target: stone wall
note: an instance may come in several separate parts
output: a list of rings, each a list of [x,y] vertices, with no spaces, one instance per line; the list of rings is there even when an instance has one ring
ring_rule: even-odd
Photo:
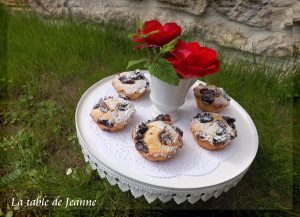
[[[299,48],[300,40],[300,1],[295,0],[207,0],[28,0],[29,4],[37,11],[45,15],[58,16],[63,14],[90,18],[99,21],[118,20],[122,21],[125,25],[132,25],[138,17],[144,20],[155,18],[163,22],[172,21],[178,22],[186,31],[193,30],[197,37],[209,42],[212,42],[222,46],[227,46],[235,48],[239,50],[250,52],[255,51],[257,54],[283,56],[288,55]]]

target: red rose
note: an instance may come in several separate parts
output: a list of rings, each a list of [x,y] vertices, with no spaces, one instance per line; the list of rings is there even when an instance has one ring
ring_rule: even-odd
[[[174,66],[177,73],[183,78],[198,78],[210,74],[217,72],[219,69],[220,62],[217,59],[217,55],[214,50],[206,47],[202,47],[196,42],[192,42],[186,43],[180,39],[174,49],[170,52],[172,56],[166,59]]]
[[[145,21],[143,30],[139,29],[135,35],[133,37],[133,41],[139,43],[143,43],[144,41],[147,45],[141,44],[140,44],[135,48],[140,48],[146,46],[146,47],[153,46],[161,46],[168,43],[181,34],[181,27],[180,27],[175,23],[167,23],[163,26],[162,27],[161,23],[156,20]],[[158,31],[156,32],[157,33],[151,34],[145,38],[141,38],[142,33],[143,34],[147,34],[153,32],[154,31]]]

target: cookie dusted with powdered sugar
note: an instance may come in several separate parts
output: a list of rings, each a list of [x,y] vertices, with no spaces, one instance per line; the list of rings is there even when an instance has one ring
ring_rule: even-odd
[[[121,97],[117,97],[107,96],[109,97],[104,97],[100,99],[98,103],[94,106],[92,111],[90,115],[94,121],[98,126],[100,129],[105,131],[112,132],[118,131],[124,128],[127,123],[131,120],[136,111],[134,108],[133,104],[127,100]]]
[[[183,144],[182,140],[183,132],[177,127],[171,124],[171,119],[169,115],[159,115],[154,119],[146,122],[142,122],[133,129],[132,134],[132,138],[135,145],[136,150],[145,158],[151,161],[163,161],[167,160],[171,158],[176,154],[178,150],[180,150]]]
[[[114,78],[112,82],[113,88],[117,91],[119,95],[123,96],[130,100],[134,100],[139,98],[144,94],[147,89],[149,89],[149,81],[145,76],[143,72],[137,69],[138,70],[132,71],[124,72],[117,74]]]
[[[219,114],[215,113],[204,112],[198,114],[192,119],[190,127],[192,133],[197,143],[202,147],[209,150],[219,150],[223,149],[230,144],[233,139],[237,137],[236,127],[234,123],[235,119],[227,116],[223,116]]]
[[[202,111],[209,112],[221,112],[225,107],[229,105],[230,101],[230,97],[227,95],[223,89],[212,85],[206,85],[200,84],[193,89],[197,105]]]

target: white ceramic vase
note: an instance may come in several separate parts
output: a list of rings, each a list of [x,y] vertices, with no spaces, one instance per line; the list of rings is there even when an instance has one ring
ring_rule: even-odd
[[[151,85],[151,89],[150,98],[152,102],[151,115],[153,118],[160,114],[169,114],[171,117],[173,123],[181,117],[178,111],[179,107],[183,105],[185,102],[186,95],[190,87],[194,84],[197,79],[180,79],[178,86],[170,85],[162,81],[154,76],[150,75]]]

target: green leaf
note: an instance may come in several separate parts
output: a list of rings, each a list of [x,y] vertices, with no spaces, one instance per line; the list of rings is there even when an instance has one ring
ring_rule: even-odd
[[[163,54],[168,52],[172,50],[173,50],[176,45],[178,41],[179,37],[178,37],[174,39],[168,43],[164,45],[163,46],[160,51],[162,52],[160,53],[164,53]]]
[[[156,61],[156,62],[149,65],[148,69],[151,74],[161,80],[171,85],[178,85],[179,81],[179,77],[174,68],[166,59],[162,58],[161,58]]]
[[[148,60],[145,58],[144,58],[137,60],[133,60],[129,61],[127,66],[126,69],[126,70],[130,68],[131,68],[131,67],[144,62]]]

